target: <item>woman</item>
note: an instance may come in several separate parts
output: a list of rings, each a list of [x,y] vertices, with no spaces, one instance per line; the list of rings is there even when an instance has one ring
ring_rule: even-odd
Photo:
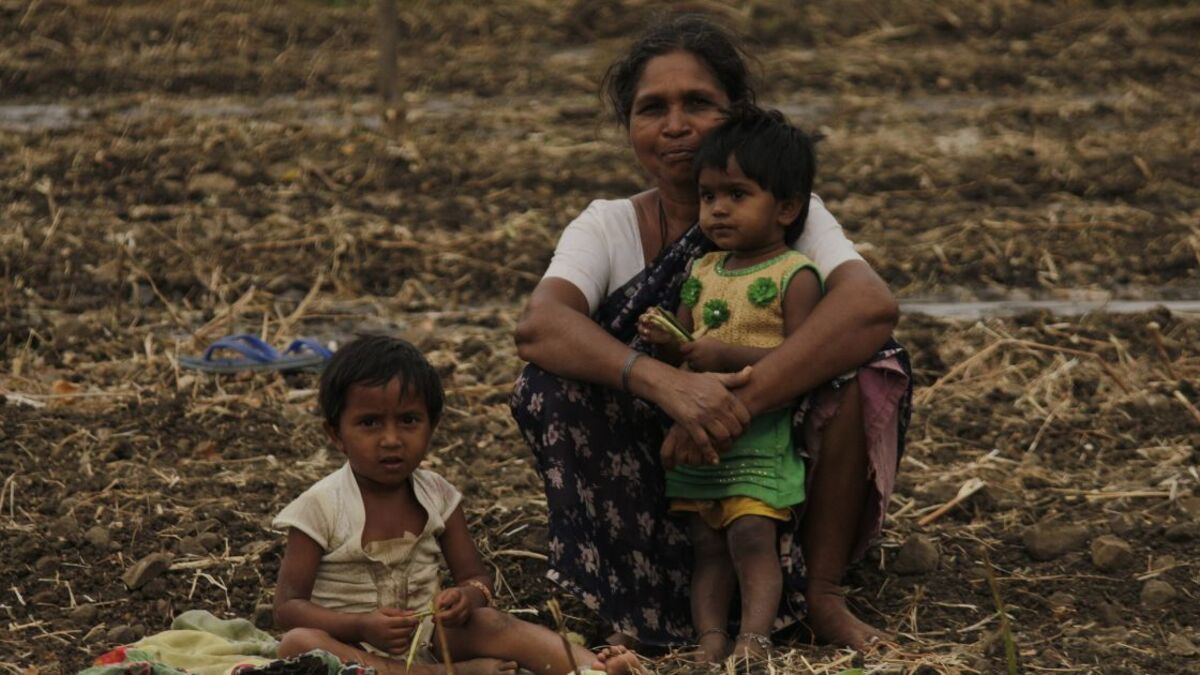
[[[879,530],[894,481],[911,394],[907,355],[889,339],[899,311],[885,284],[857,254],[821,201],[813,197],[798,249],[818,263],[828,289],[810,318],[780,346],[748,371],[725,375],[687,373],[641,354],[649,348],[636,337],[636,319],[648,306],[675,303],[689,262],[712,248],[695,225],[699,208],[691,161],[700,140],[721,121],[729,104],[755,99],[742,52],[723,31],[699,16],[684,15],[659,24],[643,35],[606,76],[606,91],[638,161],[655,183],[653,188],[629,199],[593,202],[563,233],[548,271],[533,292],[515,334],[520,356],[529,363],[514,389],[512,408],[545,481],[550,521],[551,578],[602,614],[618,632],[648,643],[696,642],[689,625],[687,594],[690,547],[678,524],[667,516],[660,457],[667,462],[698,463],[711,458],[740,433],[751,416],[813,394],[797,416],[797,438],[804,441],[811,479],[805,511],[780,529],[779,554],[784,558],[785,594],[777,627],[803,617],[819,639],[857,648],[884,635],[850,614],[839,587],[848,564]]]

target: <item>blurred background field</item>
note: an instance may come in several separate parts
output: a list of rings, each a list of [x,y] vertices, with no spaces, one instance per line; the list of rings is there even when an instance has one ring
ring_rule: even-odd
[[[507,413],[507,389],[520,366],[509,336],[524,297],[540,277],[561,228],[593,198],[630,195],[645,183],[596,90],[605,66],[662,2],[399,2],[399,117],[380,115],[374,9],[362,2],[0,2],[0,545],[0,666],[12,672],[74,672],[108,647],[167,627],[173,614],[193,607],[265,621],[282,543],[269,518],[306,485],[338,465],[320,439],[310,375],[214,377],[179,369],[176,359],[226,332],[258,332],[277,344],[303,334],[337,342],[362,329],[396,329],[428,350],[452,389],[451,409],[431,463],[466,490],[473,529],[497,575],[505,605],[545,621],[545,517],[539,479]],[[1111,300],[1200,301],[1200,7],[1188,2],[793,2],[689,3],[742,32],[761,63],[763,100],[823,136],[817,191],[904,303],[1060,300],[1081,310],[953,319],[906,312],[897,335],[914,353],[918,404],[885,537],[850,578],[856,610],[899,635],[901,647],[866,657],[867,672],[1003,672],[1003,638],[984,560],[990,560],[1025,672],[1186,672],[1200,655],[1198,618],[1200,313],[1162,308],[1131,314],[1084,310]],[[836,672],[854,662],[850,654],[808,645],[799,631],[770,666],[781,672]],[[132,592],[120,580],[127,566],[157,550],[173,555],[172,569]],[[568,604],[573,628],[593,640],[606,631],[584,607]],[[647,665],[662,674],[694,670],[687,654],[665,654]]]

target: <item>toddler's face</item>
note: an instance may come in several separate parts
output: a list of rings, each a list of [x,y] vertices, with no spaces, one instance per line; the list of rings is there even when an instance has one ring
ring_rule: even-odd
[[[434,426],[422,397],[411,391],[401,392],[400,379],[394,379],[382,386],[352,385],[347,393],[346,402],[336,429],[327,429],[335,446],[347,456],[352,469],[362,488],[388,489],[401,486],[421,463],[427,453]]]
[[[703,168],[699,175],[700,214],[699,224],[706,236],[723,250],[751,252],[783,243],[787,225],[791,223],[786,205],[742,172],[735,158],[731,156],[725,171],[710,167]]]

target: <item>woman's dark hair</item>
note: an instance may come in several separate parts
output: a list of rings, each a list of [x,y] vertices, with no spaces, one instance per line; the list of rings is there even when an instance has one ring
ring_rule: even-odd
[[[636,89],[647,62],[656,57],[677,51],[683,51],[693,54],[711,69],[731,102],[755,102],[755,92],[746,63],[750,58],[733,34],[699,14],[681,14],[657,22],[641,35],[624,56],[610,66],[603,79],[602,90],[612,108],[617,121],[623,126],[628,127]]]
[[[422,397],[431,423],[436,424],[440,418],[444,403],[444,391],[439,375],[416,347],[404,340],[384,335],[364,335],[358,337],[337,351],[326,366],[320,378],[318,401],[325,422],[337,429],[350,387],[356,384],[372,387],[385,385],[393,379],[400,379],[402,396],[413,395]]]
[[[704,138],[693,159],[693,170],[698,180],[701,170],[711,167],[725,172],[732,156],[743,173],[779,200],[797,198],[803,203],[798,217],[785,231],[785,241],[790,246],[801,235],[807,215],[809,199],[815,178],[816,160],[813,139],[790,123],[782,113],[776,110],[767,110],[748,104],[732,106],[726,120]]]

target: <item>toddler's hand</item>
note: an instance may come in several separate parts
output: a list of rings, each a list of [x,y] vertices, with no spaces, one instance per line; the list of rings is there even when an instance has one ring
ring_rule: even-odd
[[[438,596],[436,602],[438,609],[437,618],[442,624],[453,627],[461,626],[467,623],[472,609],[471,603],[467,595],[458,587],[444,589]]]
[[[361,631],[364,641],[389,654],[402,654],[409,648],[414,630],[419,622],[409,610],[393,608],[381,608],[361,617],[362,625]]]
[[[702,448],[695,444],[692,438],[682,426],[675,424],[669,430],[660,449],[661,460],[665,469],[671,469],[681,465],[714,465],[719,463],[719,458],[713,448]]]
[[[705,336],[681,345],[680,352],[690,369],[695,372],[723,372],[727,369],[724,358],[726,343],[711,337]]]
[[[638,332],[642,339],[651,344],[660,345],[672,343],[677,341],[674,336],[651,319],[651,312],[648,311],[640,316],[638,320]]]

